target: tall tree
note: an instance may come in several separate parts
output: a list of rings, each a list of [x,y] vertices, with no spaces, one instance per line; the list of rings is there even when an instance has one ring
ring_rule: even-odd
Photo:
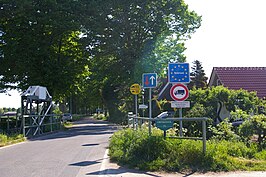
[[[30,1],[26,0],[14,1],[3,0],[1,6],[0,13],[1,11],[0,28],[1,33],[0,38],[0,45],[3,55],[0,56],[0,67],[1,85],[7,87],[16,87],[21,89],[25,89],[30,85],[42,85],[48,87],[49,92],[56,98],[59,99],[80,88],[79,81],[88,76],[88,65],[87,54],[80,40],[80,31],[82,20],[79,12],[83,10],[81,2],[69,0],[63,1],[42,1],[34,0]]]
[[[191,81],[188,85],[189,89],[192,89],[194,87],[199,88],[203,88],[203,89],[207,88],[207,81],[208,77],[206,77],[206,75],[202,65],[200,61],[198,60],[196,60],[192,63],[194,64],[192,68],[191,74],[190,75]]]
[[[184,49],[183,43],[200,25],[201,18],[194,12],[189,10],[183,0],[122,0],[118,1],[110,0],[96,0],[92,1],[84,0],[75,1],[71,0],[60,1],[50,0],[22,0],[18,1],[2,0],[0,11],[1,15],[0,24],[0,50],[3,54],[0,60],[0,86],[10,87],[14,86],[23,89],[35,84],[47,86],[54,96],[58,99],[73,95],[85,95],[86,91],[95,95],[103,97],[103,101],[109,111],[111,121],[120,122],[122,115],[120,109],[129,96],[128,88],[132,82],[140,82],[142,73],[155,71],[161,73],[169,61],[177,58],[184,59],[181,53]],[[162,52],[169,53],[162,56]]]
[[[129,97],[128,87],[134,82],[141,82],[141,73],[157,71],[161,72],[166,66],[170,59],[155,57],[147,57],[147,54],[151,53],[155,48],[158,41],[165,43],[169,36],[175,35],[174,41],[181,41],[174,44],[176,47],[200,26],[200,17],[194,12],[189,11],[187,5],[181,0],[158,0],[150,1],[136,0],[132,1],[124,0],[118,1],[104,0],[101,5],[105,8],[97,8],[98,12],[98,21],[96,27],[87,33],[97,35],[98,39],[96,40],[94,45],[95,57],[92,75],[95,79],[102,81],[100,87],[102,91],[106,105],[110,113],[110,120],[119,122],[122,116],[119,112],[118,108],[123,104],[122,98]]]

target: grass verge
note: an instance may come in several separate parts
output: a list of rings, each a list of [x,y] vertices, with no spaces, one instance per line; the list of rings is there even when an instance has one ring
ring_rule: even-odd
[[[21,134],[13,134],[15,135],[8,136],[4,134],[0,134],[0,147],[13,144],[25,141],[27,139]]]
[[[111,160],[119,163],[128,165],[130,167],[144,170],[155,171],[176,171],[180,172],[185,171],[198,171],[202,172],[211,171],[234,171],[238,170],[249,171],[255,171],[253,170],[264,171],[266,168],[266,151],[265,149],[259,152],[257,146],[255,145],[248,147],[242,142],[218,141],[207,141],[207,151],[205,155],[202,152],[202,142],[193,140],[168,139],[164,139],[161,131],[157,129],[153,129],[152,136],[148,137],[148,130],[146,129],[135,131],[131,129],[125,129],[115,133],[112,137],[110,141],[109,153]]]

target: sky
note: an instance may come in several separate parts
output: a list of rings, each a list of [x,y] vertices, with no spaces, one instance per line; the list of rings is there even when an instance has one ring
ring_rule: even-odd
[[[210,77],[211,73],[213,67],[259,67],[266,66],[266,19],[266,1],[264,0],[186,0],[184,1],[189,5],[189,10],[194,10],[197,14],[202,16],[202,21],[201,26],[186,43],[186,50],[185,54],[187,57],[187,62],[191,63],[196,60],[201,61],[207,77]]]
[[[213,67],[266,67],[266,9],[266,0],[188,0],[184,1],[189,5],[189,10],[193,10],[202,16],[202,21],[201,26],[186,43],[186,49],[185,54],[187,57],[187,62],[189,62],[191,67],[193,61],[197,60],[201,61],[207,77],[209,78]],[[0,94],[0,107],[13,107],[17,108],[20,107],[20,97],[19,93],[15,91],[10,91],[11,97],[4,94]]]

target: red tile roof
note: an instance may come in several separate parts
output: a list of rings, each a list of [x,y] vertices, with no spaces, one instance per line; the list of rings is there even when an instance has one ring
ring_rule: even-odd
[[[212,72],[210,81],[209,86],[214,85],[214,84],[210,82],[214,82],[215,75],[215,73],[218,78],[222,84],[230,89],[234,89],[236,90],[241,88],[250,91],[257,91],[257,96],[261,98],[266,97],[266,67],[214,67]]]

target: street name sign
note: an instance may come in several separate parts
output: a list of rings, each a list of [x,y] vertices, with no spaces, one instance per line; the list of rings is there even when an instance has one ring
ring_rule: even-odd
[[[144,104],[140,104],[139,107],[139,109],[147,109],[148,107],[148,106]]]
[[[164,131],[165,131],[173,127],[174,120],[173,122],[173,120],[169,120],[166,119],[162,120],[156,120],[156,127]]]
[[[188,86],[186,86],[183,84],[179,84],[181,83],[174,85],[173,85],[170,90],[170,95],[173,100],[178,101],[183,101],[187,99],[189,95],[189,91],[187,87]]]
[[[153,88],[157,87],[157,73],[144,73],[142,78],[143,88]]]
[[[189,63],[169,63],[168,66],[168,81],[171,83],[189,83],[190,81],[190,76]]]
[[[190,108],[190,101],[172,101],[171,104],[171,108]]]

